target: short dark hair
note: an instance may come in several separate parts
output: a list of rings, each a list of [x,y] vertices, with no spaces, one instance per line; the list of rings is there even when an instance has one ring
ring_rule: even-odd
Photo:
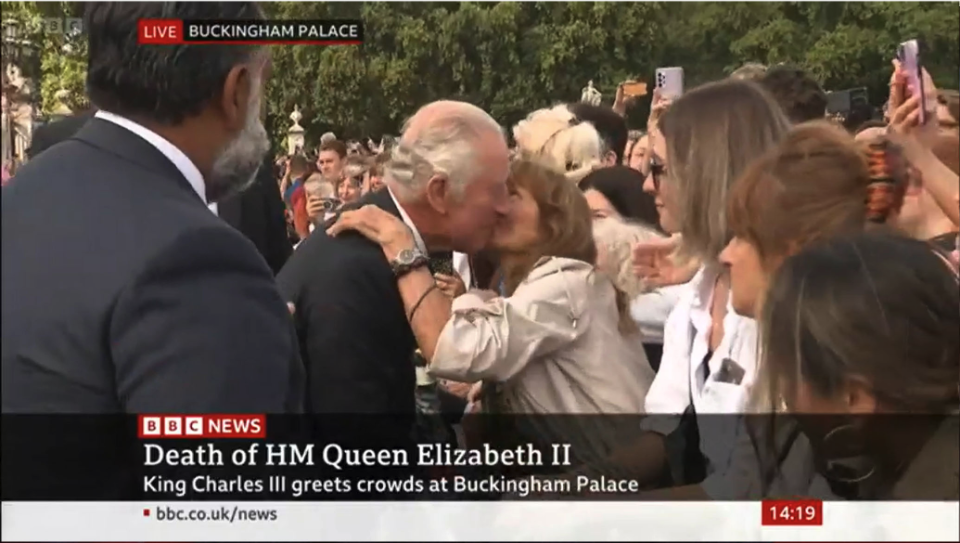
[[[790,66],[778,66],[768,70],[759,81],[775,98],[789,118],[796,124],[825,118],[827,103],[827,96],[819,83],[799,68]]]
[[[138,23],[139,19],[260,20],[264,14],[255,2],[90,2],[85,9],[84,27],[88,37],[87,91],[91,101],[100,109],[127,117],[144,117],[155,122],[169,125],[178,124],[185,119],[199,114],[210,101],[220,96],[226,77],[235,66],[247,62],[259,48],[254,46],[220,45],[138,45]]]
[[[582,102],[568,104],[568,108],[578,119],[592,124],[600,136],[607,149],[604,151],[613,151],[616,155],[618,163],[622,162],[624,152],[628,138],[628,129],[625,119],[608,107],[594,105]]]
[[[337,153],[340,158],[345,158],[347,154],[347,148],[344,142],[337,140],[331,140],[320,145],[318,150],[318,154],[325,151],[332,151]]]

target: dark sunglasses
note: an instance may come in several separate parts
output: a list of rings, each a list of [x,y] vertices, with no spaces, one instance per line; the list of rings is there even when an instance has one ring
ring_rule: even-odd
[[[666,167],[661,158],[654,154],[651,157],[649,165],[650,169],[650,174],[655,190],[659,191],[660,189],[662,179],[666,172]]]

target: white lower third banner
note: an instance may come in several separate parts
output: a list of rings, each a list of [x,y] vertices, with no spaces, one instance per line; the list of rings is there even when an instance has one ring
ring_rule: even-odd
[[[810,519],[786,510],[763,512],[764,506],[756,502],[561,502],[200,502],[5,502],[2,506],[2,541],[326,541],[522,540],[803,541],[960,541],[960,513],[957,502],[823,502],[819,526],[797,526]],[[774,515],[782,526],[764,526]]]

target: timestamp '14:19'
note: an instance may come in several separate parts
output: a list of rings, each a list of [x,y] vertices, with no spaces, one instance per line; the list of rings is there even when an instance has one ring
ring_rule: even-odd
[[[762,502],[762,526],[823,526],[823,502],[819,500],[798,500],[766,500]]]

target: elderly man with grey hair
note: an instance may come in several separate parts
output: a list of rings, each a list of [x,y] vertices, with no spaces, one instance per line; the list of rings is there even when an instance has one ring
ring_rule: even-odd
[[[408,122],[384,169],[385,190],[371,193],[345,210],[372,204],[402,220],[413,233],[417,247],[388,258],[377,244],[354,232],[331,237],[319,229],[304,241],[277,278],[282,294],[297,307],[294,316],[308,376],[309,409],[316,413],[404,415],[414,419],[417,376],[411,355],[417,347],[396,281],[408,272],[431,264],[429,255],[443,251],[473,254],[486,246],[499,219],[505,214],[510,201],[505,182],[509,171],[509,151],[501,127],[483,110],[463,102],[441,101],[425,105]],[[367,430],[377,435],[377,444],[409,440],[410,427],[395,418],[390,425]]]

